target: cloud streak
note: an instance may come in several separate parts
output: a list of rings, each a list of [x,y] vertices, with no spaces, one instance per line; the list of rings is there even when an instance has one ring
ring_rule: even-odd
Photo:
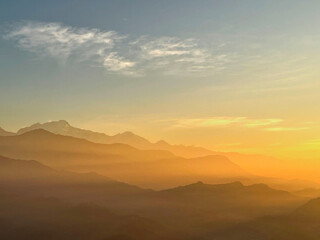
[[[202,72],[211,73],[222,70],[230,60],[229,56],[225,54],[213,54],[207,49],[199,46],[199,42],[195,39],[190,38],[188,39],[182,39],[171,37],[162,37],[154,39],[146,37],[142,37],[133,43],[140,48],[140,58],[144,61],[152,61],[154,65],[161,69],[165,68],[167,73],[200,73]],[[174,66],[174,69],[170,69],[170,66]]]
[[[191,72],[210,74],[223,69],[230,60],[227,54],[212,54],[208,49],[201,47],[196,39],[183,39],[172,37],[162,37],[154,38],[147,36],[143,36],[133,40],[130,36],[125,36],[114,31],[104,31],[94,28],[86,28],[66,26],[60,23],[25,22],[13,26],[4,37],[9,40],[15,41],[21,49],[43,56],[47,56],[65,61],[72,59],[77,61],[81,61],[97,63],[108,71],[117,73],[143,75],[150,71],[155,71],[159,70],[164,73],[170,74],[193,73]]]
[[[170,129],[174,130],[179,129],[186,129],[209,128],[215,129],[224,128],[242,128],[253,129],[261,131],[272,132],[279,132],[298,131],[309,130],[310,128],[308,122],[304,125],[298,124],[301,126],[293,126],[285,121],[284,119],[274,118],[263,118],[259,119],[244,117],[233,117],[217,116],[219,117],[197,118],[173,119],[167,121]]]
[[[181,119],[175,120],[174,124],[172,126],[173,129],[182,128],[215,128],[234,127],[259,128],[267,126],[274,125],[283,121],[282,119],[252,119],[245,117],[213,117],[211,118],[199,118]]]

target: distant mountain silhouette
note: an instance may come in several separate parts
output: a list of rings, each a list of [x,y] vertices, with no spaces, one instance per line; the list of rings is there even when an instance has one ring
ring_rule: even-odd
[[[11,159],[6,157],[0,156],[0,171],[1,175],[6,174],[17,172],[16,176],[21,176],[21,174],[27,174],[25,175],[31,174],[29,173],[34,174],[42,172],[48,174],[48,173],[52,173],[56,172],[52,169],[36,161],[32,160],[23,160]]]
[[[44,123],[37,123],[19,130],[16,134],[22,134],[37,129],[43,129],[56,134],[86,139],[92,142],[105,144],[120,143],[127,144],[136,148],[144,150],[161,150],[168,151],[174,154],[174,155],[186,158],[191,158],[204,157],[210,155],[221,155],[226,157],[247,171],[255,174],[256,175],[264,176],[274,172],[278,169],[282,169],[282,162],[272,157],[256,154],[247,154],[232,152],[221,152],[209,150],[202,147],[179,145],[173,145],[161,140],[155,143],[152,143],[146,139],[131,132],[127,132],[121,133],[111,136],[105,134],[74,127],[64,120],[54,121]],[[277,180],[273,186],[279,187],[283,187],[283,189],[297,190],[306,187],[317,187],[314,183],[291,182],[292,183],[283,182]],[[274,183],[268,182],[269,185]]]
[[[12,132],[9,132],[0,127],[0,136],[12,136],[16,134]]]
[[[34,124],[28,127],[23,128],[18,130],[17,134],[19,135],[24,133],[38,129],[43,129],[50,132],[57,134],[79,138],[87,139],[87,140],[98,143],[110,144],[115,143],[121,143],[144,149],[152,145],[149,141],[129,131],[122,133],[117,134],[113,136],[110,136],[106,134],[83,129],[74,127],[70,125],[67,121],[63,120],[54,121],[43,123],[44,124],[38,123]]]
[[[163,238],[167,230],[161,224],[149,219],[130,214],[126,215],[122,214],[116,214],[110,209],[93,204],[74,204],[62,201],[52,198],[34,198],[4,193],[0,190],[0,223],[0,239],[7,239],[14,240],[29,239],[36,240],[51,239],[68,240],[72,239],[89,240],[117,239],[128,240],[155,240],[166,239],[170,240],[170,238]]]
[[[318,223],[320,226],[320,198],[316,198],[311,200],[307,203],[297,209],[293,214],[295,216],[302,216],[311,218],[318,219],[319,222]],[[320,230],[319,228],[319,232],[320,234]]]
[[[183,230],[187,227],[183,224],[195,224],[198,226],[202,225],[203,229],[199,232],[202,234],[207,231],[211,231],[222,224],[228,222],[233,224],[240,221],[245,221],[266,215],[281,214],[291,211],[304,201],[304,199],[299,198],[287,192],[273,189],[263,184],[258,184],[246,186],[238,182],[223,184],[206,184],[202,182],[195,183],[161,191],[152,193],[154,195],[152,204],[147,212],[149,216],[158,220],[164,219],[165,222],[173,226],[181,226]],[[200,238],[194,237],[194,239],[202,239]],[[213,238],[203,238],[206,239],[215,239]]]
[[[35,153],[44,154],[52,159],[57,163],[61,157],[61,156],[45,154],[51,152],[66,152],[70,155],[78,153],[77,157],[79,162],[83,159],[89,159],[84,153],[95,155],[95,158],[103,157],[116,158],[119,160],[123,160],[124,156],[131,158],[139,158],[139,160],[153,160],[165,158],[173,158],[175,156],[169,152],[158,150],[139,150],[126,144],[99,144],[78,138],[54,134],[48,131],[41,129],[35,129],[37,130],[30,131],[20,135],[5,137],[0,137],[1,146],[2,152],[11,152],[18,155],[18,149],[24,151],[21,158],[28,158],[28,153]],[[17,150],[9,148],[5,148],[6,144],[8,146],[16,146]],[[69,160],[68,156],[62,156],[63,161],[67,161]],[[35,159],[31,155],[30,159]]]
[[[226,201],[224,200],[232,201],[236,202],[245,200],[249,201],[251,198],[256,200],[261,198],[261,205],[264,202],[275,201],[275,199],[290,199],[294,200],[298,198],[288,192],[280,190],[273,189],[268,186],[264,184],[255,184],[246,186],[239,182],[235,182],[223,184],[206,184],[200,181],[189,185],[181,186],[174,188],[161,191],[163,193],[170,195],[180,196],[185,199],[189,197],[201,197],[206,196],[206,198],[210,198],[210,196],[214,198],[213,201],[221,200]],[[236,205],[237,203],[232,204]]]
[[[244,174],[244,170],[238,165],[229,160],[228,158],[222,155],[208,155],[208,156],[193,158],[189,159],[189,161],[191,161],[195,163],[200,163],[204,165],[207,165],[214,164],[214,165],[217,169],[221,169],[221,175],[227,176],[230,175],[236,175],[240,176]],[[204,168],[200,170],[203,172],[205,172]],[[229,175],[228,173],[229,171]]]
[[[296,179],[292,180],[285,180],[272,176],[271,178],[269,174],[282,169],[284,163],[277,159],[267,156],[255,154],[247,154],[232,152],[217,152],[199,147],[179,145],[172,145],[162,140],[155,143],[152,143],[146,139],[131,132],[126,132],[110,136],[105,134],[82,129],[71,126],[68,122],[64,120],[41,123],[37,123],[19,130],[17,134],[22,135],[31,131],[42,129],[56,134],[78,138],[85,139],[92,142],[107,144],[120,143],[129,145],[142,150],[162,150],[157,152],[150,152],[150,160],[157,159],[166,159],[171,158],[168,153],[170,152],[177,156],[185,158],[199,158],[198,162],[205,162],[205,159],[200,159],[209,155],[214,156],[224,156],[239,167],[241,165],[241,171],[237,174],[236,168],[230,165],[220,168],[225,169],[224,173],[228,173],[225,180],[216,179],[217,172],[210,178],[202,176],[195,176],[189,179],[189,182],[198,180],[199,179],[214,183],[219,183],[239,180],[247,184],[251,184],[259,182],[263,182],[273,187],[285,190],[296,191],[305,188],[320,188],[319,184],[313,182]],[[111,160],[123,158],[124,153],[119,150],[120,154],[117,153],[107,157]],[[178,176],[171,186],[178,184],[187,183]],[[244,170],[255,175],[243,178]],[[165,183],[157,185],[159,188],[168,187],[169,185]],[[22,158],[28,157],[22,154],[21,156],[13,155],[13,157]],[[142,181],[147,182],[142,179],[134,183],[141,184]],[[10,136],[15,135],[12,133],[6,133],[5,136]],[[94,167],[90,170],[101,172]],[[125,178],[124,181],[131,181],[131,178]],[[95,156],[96,159],[101,159],[101,153],[99,157]],[[79,161],[84,158],[81,154]],[[146,160],[144,156],[140,160]],[[144,187],[150,187],[154,184],[152,184]],[[60,158],[55,155],[56,160]],[[128,174],[124,171],[122,175]],[[89,156],[93,157],[91,152]],[[196,169],[199,169],[200,163]],[[166,155],[163,151],[167,151]],[[34,158],[31,154],[30,158]],[[69,169],[75,170],[73,167]],[[138,159],[136,155],[135,160]],[[216,166],[218,160],[216,159]],[[45,163],[50,165],[48,162]]]
[[[199,147],[179,145],[171,145],[162,140],[156,143],[152,143],[146,139],[135,134],[129,131],[111,136],[103,133],[100,133],[71,126],[68,122],[64,120],[56,121],[41,123],[37,123],[25,128],[20,129],[16,134],[22,134],[34,130],[39,129],[43,129],[48,131],[54,133],[62,135],[69,136],[86,139],[93,142],[100,143],[108,144],[115,143],[122,143],[127,144],[140,149],[144,149],[153,150],[151,149],[164,150],[169,151],[179,156],[184,157],[196,157],[215,154],[215,152]]]
[[[101,183],[111,183],[113,184],[120,183],[112,179],[92,172],[88,173],[77,173],[59,170],[56,170],[40,163],[40,162],[33,160],[21,160],[0,156],[0,179],[4,179],[21,180],[25,183],[28,181],[39,182],[37,183],[43,184],[43,180],[52,179],[55,183],[59,182],[64,183]]]
[[[192,159],[187,159],[176,156],[167,151],[157,150],[140,150],[124,144],[100,144],[87,141],[83,139],[55,134],[42,129],[37,129],[20,135],[4,137],[0,137],[0,154],[8,157],[22,159],[34,159],[51,167],[81,172],[82,171],[94,171],[123,181],[132,183],[146,187],[153,187],[157,185],[161,187],[171,186],[195,180],[202,176],[228,177],[239,176],[246,176],[249,174],[233,163],[225,157],[215,155]]]
[[[310,201],[290,213],[278,216],[271,216],[259,218],[255,220],[229,227],[207,235],[206,238],[210,239],[223,240],[253,240],[257,239],[262,240],[279,240],[277,239],[286,240],[313,240],[320,239],[320,198],[318,198]]]
[[[293,193],[299,196],[309,197],[312,198],[316,198],[320,197],[320,189],[318,188],[304,188],[306,189],[297,190],[299,191],[294,191]]]
[[[151,190],[145,190],[135,186],[120,182],[114,180],[94,173],[77,173],[53,169],[33,160],[23,160],[11,159],[6,157],[0,156],[0,178],[2,191],[8,190],[8,192],[32,196],[57,197],[78,202],[92,201],[96,202],[103,197],[105,202],[106,200],[114,197],[119,199],[125,196],[128,197],[138,194],[144,194],[149,192]]]
[[[203,239],[200,237],[214,230],[268,214],[282,214],[294,208],[301,203],[301,199],[286,192],[273,189],[263,184],[258,184],[246,186],[239,182],[234,182],[226,184],[207,184],[200,182],[160,191],[146,190],[138,187],[115,181],[109,178],[93,173],[77,173],[53,169],[33,160],[18,160],[0,156],[0,239],[41,239],[48,234],[54,239],[68,239],[72,236],[78,239],[169,239]],[[95,205],[74,205],[74,203],[84,203],[89,202],[112,209],[112,213],[108,210]],[[53,135],[41,129],[40,134],[43,138],[48,134]],[[79,227],[85,228],[77,231]]]
[[[160,140],[152,145],[152,148],[157,149],[167,150],[173,153],[178,156],[189,158],[201,157],[209,155],[215,155],[219,154],[218,152],[209,150],[202,147],[193,146],[177,145],[173,145],[168,143],[163,140]]]

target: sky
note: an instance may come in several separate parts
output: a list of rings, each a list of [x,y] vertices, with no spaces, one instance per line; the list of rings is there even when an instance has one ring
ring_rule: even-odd
[[[202,146],[215,150],[266,154],[280,157],[301,158],[320,158],[320,83],[319,79],[320,55],[319,1],[286,0],[200,1],[185,0],[165,1],[146,0],[88,1],[75,0],[35,1],[12,0],[0,2],[0,127],[12,131],[37,122],[65,119],[75,126],[111,134],[127,131],[132,131],[153,141],[163,139],[171,143]]]

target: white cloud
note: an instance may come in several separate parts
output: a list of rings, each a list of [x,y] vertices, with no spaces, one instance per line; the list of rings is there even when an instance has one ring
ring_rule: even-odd
[[[197,45],[193,39],[179,40],[181,39],[174,38],[164,37],[156,39],[149,39],[145,37],[136,42],[139,43],[143,53],[145,57],[149,59],[154,58],[173,56],[179,56],[186,55],[190,56],[194,54],[195,54],[196,49],[193,48],[197,47]]]
[[[135,62],[130,61],[126,60],[122,57],[119,57],[116,52],[111,52],[111,53],[104,57],[104,60],[103,65],[112,71],[118,71],[129,68],[133,67],[135,64]]]
[[[202,72],[206,74],[211,74],[215,71],[219,71],[225,67],[222,67],[230,61],[229,57],[225,54],[217,54],[213,55],[208,49],[199,46],[198,40],[192,39],[182,39],[171,37],[152,38],[144,36],[131,44],[138,46],[140,50],[140,60],[153,63],[153,67],[164,71],[167,73],[172,73],[177,74],[185,73],[189,74],[195,72]]]
[[[88,60],[93,60],[98,62],[105,66],[109,71],[119,71],[133,66],[135,64],[118,57],[115,53],[111,52],[117,42],[121,41],[124,37],[113,31],[108,31],[104,32],[97,29],[76,28],[65,26],[59,23],[44,23],[30,22],[26,24],[17,26],[5,36],[8,39],[12,39],[16,40],[21,48],[33,52],[65,60],[74,55],[79,61]]]
[[[153,38],[146,36],[141,37],[136,40],[131,39],[120,34],[114,31],[104,31],[93,28],[72,27],[57,23],[26,22],[22,24],[16,25],[9,31],[5,38],[15,40],[22,49],[41,55],[49,56],[58,59],[67,60],[71,58],[80,61],[92,61],[104,67],[107,71],[116,72],[127,74],[145,74],[149,71],[161,71],[161,73],[170,74],[200,73],[211,74],[215,71],[220,71],[226,64],[230,60],[226,54],[217,54],[213,55],[207,48],[200,47],[198,41],[194,39],[183,39],[171,37],[165,37]]]
[[[32,51],[43,51],[48,55],[64,57],[68,57],[73,51],[85,46],[88,47],[95,45],[99,45],[100,46],[95,46],[96,54],[100,53],[106,49],[112,48],[115,40],[121,38],[117,33],[110,31],[106,32],[102,32],[96,29],[76,28],[67,27],[57,23],[28,23],[25,25],[19,26],[9,33],[5,37],[16,39],[22,48]]]

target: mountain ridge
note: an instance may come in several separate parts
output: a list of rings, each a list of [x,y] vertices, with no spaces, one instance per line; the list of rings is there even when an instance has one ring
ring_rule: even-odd
[[[11,136],[15,135],[15,133],[7,131],[0,127],[0,136]]]
[[[93,142],[100,143],[108,144],[115,143],[122,143],[130,145],[137,148],[148,150],[166,150],[183,157],[198,157],[213,154],[216,152],[200,147],[180,145],[172,145],[162,140],[157,141],[159,142],[153,143],[145,138],[133,133],[134,132],[127,131],[113,135],[107,135],[107,134],[84,129],[71,126],[66,120],[60,120],[56,121],[53,121],[42,123],[36,123],[18,130],[17,133],[11,133],[11,135],[20,135],[29,131],[37,129],[43,129],[53,133],[80,138],[83,138]],[[8,136],[3,133],[3,135],[0,130],[0,136]]]
[[[14,135],[19,135],[37,129],[43,129],[52,133],[84,139],[97,143],[109,144],[114,143],[120,143],[127,144],[136,148],[144,150],[163,150],[171,152],[175,155],[186,158],[190,158],[203,157],[209,155],[224,155],[236,163],[242,166],[248,167],[250,172],[250,165],[256,162],[258,163],[254,165],[260,166],[260,168],[264,168],[264,162],[277,162],[274,158],[267,156],[256,154],[245,154],[234,152],[223,152],[210,150],[203,147],[195,146],[188,146],[180,144],[178,145],[170,144],[164,140],[160,140],[154,143],[151,142],[147,139],[129,131],[127,131],[113,135],[108,135],[104,133],[97,132],[80,128],[74,127],[65,120],[59,120],[57,121],[53,121],[42,123],[35,123],[28,127],[21,128],[15,133],[10,133]],[[0,136],[2,135],[0,130]]]
[[[288,240],[312,240],[319,239],[320,235],[320,214],[319,216],[320,208],[320,198],[316,198],[304,203],[289,213],[271,216],[271,215],[262,217],[221,229],[215,232],[214,231],[206,236],[208,239],[227,240],[245,240],[250,239],[271,240],[275,239]]]
[[[212,155],[201,158],[189,159],[178,157],[169,152],[160,150],[140,150],[129,145],[117,143],[113,144],[106,144],[94,143],[87,140],[83,139],[55,134],[42,129],[38,129],[24,133],[20,135],[0,137],[0,154],[13,158],[28,159],[34,159],[51,167],[79,172],[84,171],[92,171],[124,181],[144,186],[148,188],[154,186],[152,182],[159,183],[158,188],[165,188],[171,180],[173,185],[180,182],[186,182],[186,178],[193,179],[202,179],[200,174],[210,175],[219,177],[227,175],[230,176],[246,176],[249,174],[225,157],[217,155]],[[161,180],[166,182],[160,184]]]
[[[155,143],[152,143],[146,139],[128,131],[110,136],[106,134],[74,127],[64,120],[61,120],[44,123],[36,123],[28,127],[22,128],[18,131],[18,134],[11,133],[9,136],[23,135],[25,133],[39,129],[42,129],[55,134],[72,137],[79,139],[84,139],[90,142],[101,144],[114,144],[120,148],[122,143],[137,149],[150,151],[157,150],[159,151],[160,156],[164,153],[163,151],[167,151],[166,159],[169,155],[169,152],[176,156],[189,159],[202,158],[213,155],[225,156],[234,164],[239,166],[248,173],[254,173],[257,179],[253,182],[248,179],[242,179],[242,181],[246,181],[246,184],[262,181],[272,185],[273,187],[280,188],[284,190],[296,191],[305,188],[319,188],[319,184],[312,182],[308,182],[299,180],[295,181],[278,179],[279,178],[273,176],[259,177],[260,176],[265,176],[266,171],[271,173],[279,167],[280,161],[275,158],[257,154],[246,154],[234,152],[224,152],[212,151],[201,147],[178,145],[172,145],[162,140]],[[214,180],[217,184],[219,181]]]

